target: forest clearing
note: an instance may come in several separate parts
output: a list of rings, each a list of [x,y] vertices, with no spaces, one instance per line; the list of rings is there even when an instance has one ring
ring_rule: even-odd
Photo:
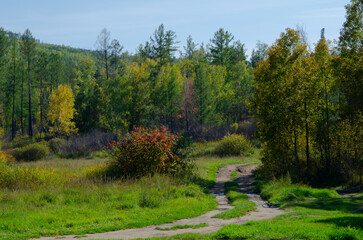
[[[111,32],[104,27],[95,40],[94,49],[84,49],[40,42],[27,27],[22,34],[0,28],[0,239],[9,240],[42,239],[343,239],[363,239],[363,0],[350,0],[345,6],[345,18],[336,40],[326,39],[328,29],[322,28],[317,42],[311,45],[304,27],[286,28],[272,44],[259,41],[251,51],[231,32],[220,26],[207,44],[195,42],[190,34],[186,39],[186,45],[181,48],[175,32],[160,24],[144,44],[140,44],[134,52],[125,49],[119,40],[111,38]],[[339,8],[324,8],[315,18],[325,16]]]

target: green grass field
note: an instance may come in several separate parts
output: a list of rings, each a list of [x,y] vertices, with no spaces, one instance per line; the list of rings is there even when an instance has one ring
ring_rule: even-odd
[[[242,157],[220,158],[211,156],[197,158],[195,174],[186,178],[178,178],[159,175],[145,177],[138,180],[113,180],[96,178],[97,172],[101,171],[106,160],[101,158],[67,160],[56,158],[34,162],[22,163],[10,167],[4,165],[0,166],[0,172],[7,172],[0,177],[1,186],[0,195],[0,239],[22,239],[69,234],[81,234],[110,231],[120,229],[135,228],[155,224],[167,223],[179,219],[195,217],[216,208],[217,204],[213,197],[207,193],[206,189],[214,185],[216,170],[226,164],[258,161],[256,156]]]
[[[75,234],[81,236],[86,233],[91,233],[138,227],[171,222],[177,219],[194,217],[216,208],[216,201],[205,190],[214,185],[217,168],[229,164],[251,162],[259,162],[257,154],[247,157],[233,157],[219,158],[212,155],[198,157],[195,162],[196,168],[194,175],[182,178],[178,178],[159,175],[149,176],[136,180],[116,180],[96,178],[97,172],[101,171],[106,160],[101,158],[69,160],[56,158],[41,161],[18,164],[10,168],[4,165],[0,166],[0,172],[6,173],[1,175],[0,208],[0,239],[21,239],[68,234]],[[195,234],[186,234],[160,239],[363,239],[363,215],[362,210],[363,198],[359,197],[340,198],[335,191],[324,189],[316,189],[303,185],[294,185],[287,179],[258,184],[261,195],[271,203],[285,209],[287,213],[270,220],[252,221],[242,225],[227,225],[215,233],[205,235]],[[246,205],[247,201],[245,195],[234,191],[233,183],[226,186],[229,191],[228,196],[235,209],[225,212],[221,218],[229,218],[244,215],[239,209],[254,208]],[[197,228],[205,225],[189,226],[178,226],[178,228]],[[13,188],[3,187],[7,184]]]

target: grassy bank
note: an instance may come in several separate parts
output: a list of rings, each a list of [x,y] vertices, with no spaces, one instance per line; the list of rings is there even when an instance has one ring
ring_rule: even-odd
[[[216,202],[213,197],[206,193],[206,189],[214,184],[216,170],[221,166],[233,163],[256,161],[256,156],[223,158],[210,156],[196,159],[197,168],[193,177],[179,178],[158,175],[145,177],[138,180],[107,180],[93,177],[103,168],[106,160],[101,158],[72,160],[60,159],[50,159],[41,161],[9,165],[3,164],[0,168],[2,179],[0,194],[0,239],[20,239],[69,234],[80,234],[102,232],[120,229],[133,228],[169,222],[179,219],[194,217],[216,208]]]

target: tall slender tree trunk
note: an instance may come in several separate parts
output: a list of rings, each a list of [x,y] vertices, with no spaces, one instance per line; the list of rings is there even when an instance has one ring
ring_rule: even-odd
[[[24,92],[24,70],[23,68],[22,75],[22,80],[21,95],[21,111],[20,115],[21,123],[21,128],[22,134],[24,137],[24,127],[23,112],[23,108]]]
[[[43,99],[44,101],[43,85],[42,76],[40,79],[40,130],[39,128],[40,132],[40,139],[42,139],[43,122],[43,110],[44,106]]]
[[[296,128],[294,125],[294,131],[293,129],[294,137],[294,150],[295,162],[297,175],[300,176],[300,161],[298,155],[297,141],[297,137]]]
[[[106,80],[110,79],[109,78],[108,62],[108,55],[106,50],[105,53],[105,60],[106,74]]]
[[[306,138],[306,153],[307,169],[307,173],[309,173],[310,169],[310,160],[309,143],[309,132],[308,119],[307,104],[305,101],[304,105],[305,111],[305,126],[306,134],[305,132]]]
[[[326,173],[329,174],[330,174],[330,167],[331,163],[330,152],[330,138],[329,119],[329,115],[328,100],[327,87],[326,80],[324,85],[325,99],[325,106],[326,124],[326,132],[327,130],[325,146],[326,158]]]
[[[12,92],[13,98],[12,105],[12,141],[15,137],[16,133],[16,127],[15,110],[15,94],[16,76],[16,59],[14,55],[13,64],[13,81]],[[15,52],[15,49],[14,50]]]
[[[28,106],[28,115],[29,113],[28,120],[28,133],[31,138],[33,136],[32,119],[32,112],[31,95],[31,85],[30,68],[30,59],[28,59],[28,64],[27,68],[28,76],[28,101],[29,99]]]

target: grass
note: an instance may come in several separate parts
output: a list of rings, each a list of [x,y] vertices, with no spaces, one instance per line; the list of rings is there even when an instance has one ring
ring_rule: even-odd
[[[324,189],[316,189],[305,185],[291,184],[291,180],[288,178],[272,181],[261,185],[261,195],[271,203],[279,206],[289,212],[273,219],[260,221],[251,221],[241,225],[234,224],[225,226],[216,233],[202,236],[202,238],[208,239],[362,239],[363,233],[363,214],[356,211],[359,207],[363,205],[363,198],[341,198],[335,191]]]
[[[271,181],[264,184],[260,194],[262,198],[267,199],[269,203],[278,206],[293,202],[301,201],[311,199],[325,199],[336,198],[340,196],[336,191],[325,189],[310,188],[309,186],[296,184],[291,184],[291,180],[288,176],[287,178],[278,180]]]
[[[205,195],[200,187],[195,185],[181,185],[163,176],[155,176],[146,178],[137,182],[120,184],[115,183],[99,184],[93,184],[88,187],[84,186],[58,188],[54,189],[27,190],[17,191],[6,190],[1,192],[0,199],[0,210],[1,214],[0,223],[0,239],[24,239],[34,237],[70,234],[80,234],[109,231],[120,229],[133,228],[162,223],[171,222],[177,219],[188,218],[198,216],[216,207],[216,203],[212,197]]]
[[[301,239],[324,240],[357,240],[362,239],[363,233],[363,214],[353,213],[347,210],[353,209],[363,204],[361,199],[351,198],[345,199],[333,199],[324,203],[322,207],[317,207],[317,201],[320,206],[322,200],[310,200],[305,203],[292,204],[284,208],[289,212],[269,220],[255,221],[250,221],[242,225],[231,224],[225,226],[215,233],[207,234],[193,234],[189,233],[176,235],[171,237],[155,238],[151,239],[251,239],[255,240],[276,239]]]
[[[102,171],[106,159],[99,157],[92,159],[75,159],[71,160],[56,158],[12,165],[2,165],[4,170],[12,173],[6,175],[5,185],[0,184],[0,239],[23,239],[70,234],[82,235],[88,233],[92,233],[139,227],[156,224],[168,223],[178,219],[195,217],[216,208],[217,203],[211,195],[207,194],[206,189],[214,184],[217,169],[221,166],[234,163],[257,161],[256,156],[245,158],[241,157],[223,158],[209,156],[196,159],[197,170],[193,177],[182,179],[158,175],[145,177],[138,180],[116,180],[95,178],[97,172]],[[0,176],[5,176],[1,171],[0,165]]]
[[[281,208],[285,209],[287,213],[268,220],[256,221],[250,221],[242,225],[231,224],[223,227],[215,233],[207,234],[197,234],[193,233],[181,234],[170,237],[156,238],[151,239],[251,239],[255,240],[276,239],[305,239],[328,240],[356,240],[363,239],[363,215],[361,207],[363,204],[363,197],[340,198],[336,192],[329,190],[312,188],[304,185],[292,184],[288,178],[262,184],[260,188],[269,202],[279,204]],[[232,182],[228,187],[233,190],[234,185]],[[292,195],[294,197],[286,197]]]
[[[203,227],[207,227],[210,225],[206,223],[199,223],[201,224],[189,225],[176,225],[172,227],[168,228],[163,228],[157,227],[155,228],[156,230],[167,231],[181,229],[189,229],[187,228],[198,229]]]
[[[225,185],[226,190],[228,191],[227,195],[226,195],[229,201],[234,207],[234,208],[218,214],[212,217],[214,218],[227,219],[228,219],[240,217],[246,215],[248,211],[252,211],[255,210],[256,205],[255,203],[248,200],[248,195],[232,190],[237,188],[238,184],[234,182],[227,182]]]
[[[196,184],[188,182],[172,177],[157,175],[147,177],[137,180],[127,180],[121,181],[92,178],[93,173],[98,171],[103,166],[95,165],[99,160],[61,160],[53,160],[22,164],[13,166],[2,163],[4,168],[0,167],[0,180],[4,180],[0,192],[0,239],[23,239],[47,236],[70,234],[81,234],[110,231],[119,229],[134,228],[155,224],[167,223],[179,219],[194,217],[216,208],[217,203],[212,196],[204,193],[204,188]],[[1,174],[1,170],[10,170],[11,174]]]
[[[233,171],[231,174],[231,180],[233,181],[237,180],[238,171],[237,173],[237,171]]]

